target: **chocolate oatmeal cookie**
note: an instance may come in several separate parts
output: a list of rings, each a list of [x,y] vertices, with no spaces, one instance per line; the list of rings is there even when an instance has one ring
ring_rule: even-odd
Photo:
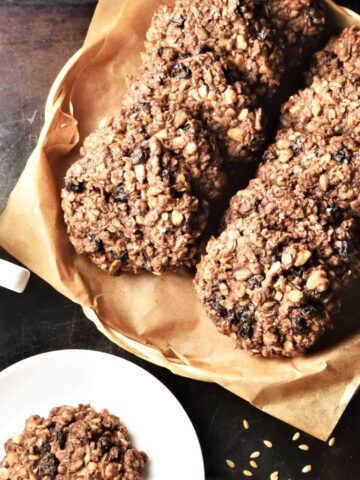
[[[325,32],[326,17],[322,0],[263,0],[263,6],[268,20],[275,30],[279,42],[282,42],[287,68],[295,68],[303,63],[306,56],[310,53],[316,50]]]
[[[146,454],[136,449],[130,442],[128,432],[125,426],[121,424],[119,418],[112,415],[105,409],[98,413],[89,406],[81,405],[76,408],[65,406],[52,409],[47,419],[34,415],[26,421],[25,430],[18,436],[7,441],[5,445],[5,456],[0,465],[0,479],[5,480],[73,480],[77,479],[92,480],[144,480],[144,468],[148,459]]]
[[[320,134],[324,136],[340,135],[344,133],[360,134],[360,58],[359,54],[360,36],[360,29],[346,29],[339,39],[331,41],[322,53],[317,55],[317,64],[320,68],[317,74],[311,76],[312,82],[308,88],[291,97],[283,107],[280,121],[283,128],[293,128],[294,130]],[[327,64],[326,58],[330,59]]]
[[[225,227],[219,238],[209,241],[206,254],[200,262],[195,282],[197,293],[207,312],[222,333],[233,336],[240,348],[268,357],[279,356],[291,357],[302,353],[314,344],[323,332],[332,315],[339,307],[338,290],[359,274],[360,162],[360,138],[358,108],[359,81],[357,67],[357,58],[342,52],[341,66],[336,70],[324,68],[322,77],[316,75],[309,88],[301,92],[286,105],[282,119],[285,128],[279,132],[276,142],[266,151],[256,179],[252,180],[247,188],[235,196],[225,217]],[[344,32],[338,41],[340,46],[332,40],[332,48],[343,52],[344,37],[354,39],[354,30]]]
[[[124,103],[139,108],[145,102],[161,101],[171,108],[186,108],[206,125],[208,129],[216,135],[221,151],[226,160],[236,162],[253,160],[263,143],[264,139],[264,129],[263,114],[254,95],[251,94],[246,84],[231,76],[228,64],[225,60],[217,60],[211,52],[174,61],[170,60],[164,63],[144,64],[131,84],[129,91],[125,96]]]
[[[106,121],[100,129],[85,140],[81,159],[71,166],[67,173],[62,194],[62,203],[69,237],[78,254],[85,254],[102,269],[112,274],[122,271],[137,273],[142,270],[158,273],[195,265],[201,235],[207,225],[208,203],[219,195],[225,183],[225,177],[221,170],[221,162],[216,145],[209,133],[184,110],[163,110],[160,104],[153,102],[135,110],[124,109],[113,118]]]
[[[339,37],[335,36],[328,43],[325,48],[316,53],[310,69],[305,75],[308,85],[310,86],[315,76],[325,78],[334,71],[341,72],[342,75],[352,78],[356,81],[359,79],[360,65],[360,28],[355,26],[344,29]]]
[[[347,135],[341,136],[335,136],[327,139],[320,135],[304,134],[290,130],[280,131],[276,142],[266,152],[263,159],[264,163],[259,168],[257,177],[267,189],[272,186],[281,187],[317,200],[322,213],[328,213],[330,222],[340,222],[346,216],[360,216],[360,142]],[[238,192],[232,199],[224,221],[229,223],[254,211],[264,201],[257,189],[251,188]]]
[[[254,354],[260,354],[266,357],[292,357],[302,353],[313,345],[324,331],[331,314],[338,309],[338,301],[334,294],[351,275],[354,248],[352,240],[356,223],[350,215],[344,214],[339,221],[321,208],[318,201],[293,192],[286,187],[268,187],[257,179],[252,182],[239,201],[239,208],[245,213],[228,224],[220,236],[208,243],[206,253],[199,265],[195,281],[197,294],[210,318],[214,321],[221,333],[232,336],[236,341],[237,346]]]
[[[159,63],[165,59],[177,62],[185,57],[209,51],[228,60],[244,81],[260,94],[269,94],[278,88],[285,67],[282,49],[273,40],[274,32],[262,16],[263,10],[259,2],[252,0],[238,2],[234,0],[178,0],[173,8],[166,6],[161,7],[154,17],[145,42],[146,51],[144,57],[144,62],[148,64]]]

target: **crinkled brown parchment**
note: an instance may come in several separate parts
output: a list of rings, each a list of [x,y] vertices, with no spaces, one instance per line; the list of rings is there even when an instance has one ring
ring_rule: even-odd
[[[360,384],[360,315],[356,289],[346,293],[345,308],[336,320],[335,330],[327,334],[313,352],[304,357],[291,360],[269,360],[251,357],[247,353],[234,349],[232,340],[217,333],[215,326],[207,319],[195,297],[191,276],[187,273],[170,274],[160,277],[145,274],[134,276],[126,274],[116,278],[108,277],[85,258],[77,256],[68,240],[60,206],[60,194],[66,169],[76,157],[79,141],[98,125],[100,118],[116,111],[125,88],[125,77],[134,71],[139,63],[145,33],[152,14],[162,0],[100,0],[83,47],[65,66],[52,87],[46,107],[46,119],[37,148],[32,154],[0,220],[0,245],[64,295],[83,306],[85,312],[111,340],[144,358],[169,368],[176,373],[202,380],[216,382],[266,412],[323,440],[328,437]],[[360,17],[327,1],[339,24],[360,23]]]

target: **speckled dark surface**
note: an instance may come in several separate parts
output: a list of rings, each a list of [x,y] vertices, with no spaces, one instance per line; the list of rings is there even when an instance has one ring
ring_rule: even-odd
[[[336,444],[333,448],[304,434],[303,439],[312,449],[308,452],[301,452],[291,441],[294,429],[262,413],[245,402],[215,385],[202,383],[177,377],[167,371],[140,360],[117,347],[104,338],[84,316],[80,308],[61,296],[34,274],[25,293],[20,295],[0,289],[0,370],[29,356],[52,350],[68,348],[86,348],[112,353],[128,359],[150,371],[169,387],[186,409],[198,433],[203,450],[208,480],[245,479],[241,472],[247,465],[249,453],[261,447],[261,439],[270,438],[274,445],[270,451],[266,449],[258,462],[259,468],[253,478],[264,480],[276,469],[280,472],[279,479],[340,480],[355,480],[360,478],[360,395],[355,396],[336,429]],[[30,0],[20,1],[0,0],[0,211],[5,206],[6,200],[36,142],[43,119],[43,107],[48,90],[59,69],[70,55],[80,46],[96,3],[90,1]],[[360,12],[360,0],[342,2]],[[312,464],[313,472],[304,476],[300,471],[305,464]],[[226,458],[232,458],[238,467],[231,471],[224,462]],[[245,431],[242,426],[242,418],[247,418],[252,428]],[[0,252],[1,258],[9,258],[4,252]],[[179,451],[179,461],[186,461]],[[190,472],[187,480],[192,480]]]

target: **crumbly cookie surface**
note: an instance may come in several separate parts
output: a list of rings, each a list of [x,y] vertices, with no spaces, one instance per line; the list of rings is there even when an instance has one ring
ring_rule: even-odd
[[[308,80],[312,82],[308,88],[291,97],[288,102],[284,104],[280,120],[283,128],[291,128],[295,130],[321,134],[322,136],[340,135],[344,133],[360,133],[360,44],[360,28],[355,28],[346,29],[339,38],[332,40],[322,52],[316,55],[315,67],[311,71]]]
[[[304,61],[304,57],[308,53],[315,50],[324,32],[326,23],[326,16],[324,11],[323,4],[320,0],[264,0],[263,4],[267,19],[276,30],[276,35],[283,46],[284,52],[284,57],[287,67],[295,68]]]
[[[144,58],[146,63],[158,62],[160,56],[176,60],[184,56],[197,54],[204,51],[209,51],[226,58],[241,75],[242,79],[260,93],[271,92],[279,86],[281,76],[284,69],[283,52],[272,39],[274,33],[262,17],[257,2],[252,1],[238,2],[234,0],[178,0],[173,8],[163,6],[153,18],[152,24],[147,34],[146,49]]]
[[[145,63],[132,83],[129,91],[125,98],[125,103],[135,105],[144,102],[161,101],[172,107],[179,108],[186,107],[195,117],[200,119],[209,130],[215,134],[222,154],[227,161],[238,162],[252,160],[261,147],[264,141],[264,122],[262,109],[257,102],[256,96],[251,93],[246,83],[238,80],[230,71],[228,63],[224,60],[219,60],[211,53],[205,53],[173,61],[169,60],[155,63]]]
[[[200,238],[207,224],[208,212],[208,202],[219,195],[225,183],[225,176],[221,171],[221,162],[216,145],[209,133],[184,110],[166,111],[153,102],[133,111],[126,109],[112,119],[96,133],[89,136],[84,143],[82,158],[68,170],[62,195],[62,205],[70,239],[78,253],[88,255],[101,269],[115,275],[119,270],[136,273],[143,270],[159,273],[185,267],[191,267],[195,265]]]
[[[239,208],[244,214],[231,222],[217,239],[212,239],[207,246],[207,252],[198,266],[196,281],[197,294],[209,315],[215,322],[220,332],[234,337],[240,348],[268,357],[279,356],[291,357],[302,353],[313,345],[323,332],[330,316],[338,306],[332,295],[350,274],[353,249],[352,237],[355,226],[354,218],[344,215],[340,222],[327,212],[322,213],[317,201],[293,193],[286,188],[265,186],[258,180],[253,182],[243,196],[238,198]]]
[[[97,412],[87,405],[81,405],[76,408],[65,406],[52,409],[47,419],[35,415],[29,418],[22,433],[13,439],[8,440],[5,445],[6,454],[0,465],[0,480],[103,480],[107,479],[116,480],[143,480],[145,465],[148,459],[146,454],[136,449],[129,440],[128,432],[125,426],[121,424],[119,418],[112,415],[106,410]]]

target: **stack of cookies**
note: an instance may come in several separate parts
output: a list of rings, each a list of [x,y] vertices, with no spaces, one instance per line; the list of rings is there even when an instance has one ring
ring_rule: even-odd
[[[67,172],[61,199],[69,237],[77,253],[86,255],[103,270],[113,274],[123,271],[135,273],[146,270],[156,274],[196,265],[214,204],[222,197],[229,175],[242,178],[244,164],[257,160],[267,138],[266,117],[287,73],[301,66],[324,33],[325,17],[318,0],[178,0],[173,8],[163,7],[155,14],[146,39],[142,65],[120,107],[117,115],[103,121],[99,129],[85,140],[80,158]]]
[[[222,333],[233,336],[240,348],[268,357],[280,356],[291,357],[303,352],[314,344],[329,323],[331,316],[339,307],[338,290],[356,275],[359,264],[358,232],[360,209],[360,30],[355,28],[345,29],[339,38],[334,39],[317,55],[307,77],[308,87],[291,98],[283,107],[276,142],[266,150],[256,178],[233,198],[226,214],[222,233],[207,244],[207,252],[198,266],[196,281],[197,293],[207,312]]]

